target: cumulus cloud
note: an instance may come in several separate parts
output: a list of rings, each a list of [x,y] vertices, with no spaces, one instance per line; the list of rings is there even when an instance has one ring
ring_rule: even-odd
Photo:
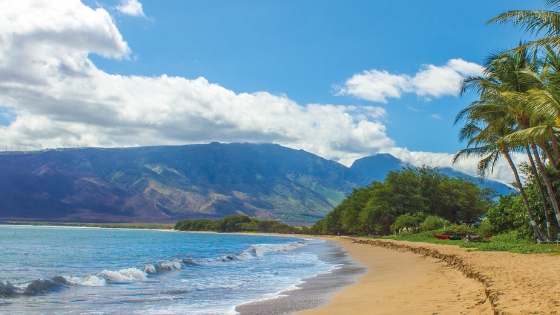
[[[395,142],[386,135],[386,127],[382,122],[387,112],[382,108],[373,106],[364,107],[324,104],[299,104],[284,95],[277,95],[266,92],[237,93],[203,78],[192,79],[163,75],[153,77],[113,75],[98,69],[88,57],[92,53],[111,58],[127,58],[131,51],[107,11],[101,8],[91,9],[77,0],[56,1],[36,0],[10,2],[0,0],[0,110],[2,114],[8,113],[10,122],[5,126],[0,126],[0,146],[26,146],[28,150],[51,147],[74,146],[93,146],[108,147],[181,144],[218,142],[269,142],[307,151],[349,166],[355,159],[381,152],[387,152],[415,165],[450,166],[452,155],[409,151],[395,147]],[[369,71],[369,75],[378,79],[372,80],[357,77],[354,82],[356,95],[368,93],[368,98],[382,100],[388,97],[397,97],[404,91],[420,91],[419,85],[408,79],[381,71]],[[471,64],[457,60],[447,64],[455,71],[464,74],[477,68]],[[458,168],[472,174],[476,168],[476,161],[460,164]],[[369,81],[383,87],[373,91],[361,90]],[[436,76],[430,67],[426,67],[425,77]]]
[[[419,167],[425,165],[433,167],[450,167],[456,170],[472,176],[477,176],[477,169],[478,159],[475,157],[458,160],[454,165],[452,162],[454,154],[416,151],[410,151],[406,148],[392,147],[381,149],[381,152],[391,154],[407,163]],[[514,182],[513,174],[506,160],[502,158],[498,160],[492,173],[488,174],[488,179],[495,180],[506,184],[510,184]],[[523,154],[514,154],[513,156],[514,162],[518,164],[527,160]]]
[[[121,0],[121,4],[115,7],[118,11],[122,13],[127,15],[134,16],[145,17],[145,15],[143,11],[142,4],[136,0]]]
[[[429,97],[440,97],[446,95],[457,95],[459,91],[460,83],[464,77],[469,76],[481,75],[484,69],[483,67],[475,63],[468,62],[461,59],[451,59],[444,66],[424,65],[413,77],[405,74],[392,74],[384,70],[366,70],[361,74],[357,74],[347,80],[344,85],[338,88],[337,95],[351,95],[366,100],[377,102],[386,103],[388,98],[401,98],[402,94],[407,93],[414,93],[429,100]]]
[[[92,53],[119,58],[125,57],[131,52],[105,9],[91,9],[77,0],[69,1],[50,1],[18,2],[17,6],[0,1],[0,56],[0,103],[5,110],[15,114],[15,118],[8,126],[0,127],[0,137],[6,145],[19,144],[33,148],[61,146],[100,146],[104,147],[219,142],[272,142],[312,152],[327,158],[336,159],[347,154],[364,155],[376,153],[381,147],[394,145],[380,120],[386,113],[383,108],[317,104],[300,105],[283,95],[275,95],[267,92],[237,93],[203,78],[189,79],[164,75],[153,77],[112,75],[98,69],[87,56]]]

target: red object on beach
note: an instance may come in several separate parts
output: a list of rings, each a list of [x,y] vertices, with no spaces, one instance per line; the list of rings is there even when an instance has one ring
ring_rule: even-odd
[[[450,236],[448,235],[441,235],[435,234],[434,236],[439,239],[449,239]]]

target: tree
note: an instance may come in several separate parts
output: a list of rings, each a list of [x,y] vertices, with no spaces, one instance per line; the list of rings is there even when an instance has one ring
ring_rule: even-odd
[[[479,95],[479,100],[472,103],[458,114],[455,123],[465,120],[465,126],[460,130],[459,139],[468,141],[467,148],[459,151],[454,157],[453,162],[475,155],[482,158],[478,164],[478,172],[480,177],[485,177],[487,173],[491,172],[497,160],[501,157],[505,158],[512,171],[535,233],[540,241],[546,241],[537,224],[527,198],[517,169],[511,157],[511,152],[518,152],[524,149],[523,145],[510,141],[507,137],[516,131],[530,126],[531,114],[527,109],[525,98],[519,97],[519,93],[523,93],[531,89],[536,83],[523,77],[521,71],[526,70],[532,71],[536,67],[534,58],[530,58],[525,48],[514,52],[504,52],[491,55],[487,62],[484,76],[466,78],[462,83],[461,94],[470,91],[476,91]],[[534,149],[532,155],[538,155]],[[535,143],[529,143],[534,147]]]

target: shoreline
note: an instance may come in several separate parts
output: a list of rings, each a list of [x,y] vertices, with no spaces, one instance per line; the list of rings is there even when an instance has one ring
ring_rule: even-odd
[[[318,236],[265,233],[233,233],[260,236],[275,236],[322,239],[331,242],[332,246],[347,254],[350,261],[358,262],[353,266],[362,265],[368,272],[358,277],[354,274],[337,274],[330,278],[323,275],[304,279],[297,289],[282,291],[280,297],[239,305],[235,308],[243,315],[260,314],[294,314],[301,315],[356,314],[522,314],[560,314],[560,287],[553,279],[560,278],[560,256],[547,254],[517,254],[505,252],[485,252],[449,245],[367,238]],[[69,228],[90,228],[99,229],[99,227],[65,226]],[[174,230],[148,229],[168,232]],[[39,227],[65,227],[43,225]],[[124,228],[132,230],[143,230],[147,229]],[[252,314],[247,306],[253,307]]]
[[[357,243],[351,238],[344,237],[338,242],[352,258],[368,268],[369,272],[359,277],[356,283],[344,288],[333,296],[330,303],[324,306],[294,313],[297,315],[366,314],[493,314],[491,306],[486,297],[483,286],[475,280],[467,278],[459,271],[445,266],[437,259],[430,257],[425,257],[409,252],[402,252],[391,249]]]
[[[326,306],[296,313],[298,315],[361,314],[536,314],[560,314],[560,288],[554,279],[560,278],[560,256],[545,254],[519,254],[504,252],[479,252],[455,246],[403,241],[345,237],[343,243],[352,257],[370,269],[370,272],[357,279],[358,283],[344,288],[332,297],[331,303]]]
[[[330,297],[349,285],[354,284],[359,276],[367,272],[366,269],[348,255],[344,248],[338,245],[335,240],[321,237],[302,237],[303,239],[307,238],[320,239],[329,243],[318,245],[323,248],[321,252],[316,252],[320,260],[326,261],[339,265],[340,267],[328,272],[302,279],[300,283],[296,285],[296,288],[281,291],[277,297],[250,302],[235,306],[235,310],[241,315],[284,315],[293,314],[299,311],[320,307],[328,304]]]

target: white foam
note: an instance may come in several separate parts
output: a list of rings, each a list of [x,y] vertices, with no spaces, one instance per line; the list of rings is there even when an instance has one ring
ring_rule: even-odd
[[[156,271],[156,267],[152,264],[149,264],[145,266],[144,267],[144,271],[149,274],[154,274],[158,271]]]
[[[104,286],[106,283],[105,279],[94,275],[90,275],[82,277],[70,276],[63,276],[68,282],[69,284],[83,286],[95,287]]]
[[[104,270],[101,272],[99,274],[108,281],[117,282],[131,282],[141,280],[147,280],[147,273],[143,271],[136,268],[128,268],[117,271]]]
[[[157,264],[157,269],[171,270],[177,270],[181,269],[182,265],[182,263],[181,261],[177,259],[172,259],[174,260],[166,261]]]

